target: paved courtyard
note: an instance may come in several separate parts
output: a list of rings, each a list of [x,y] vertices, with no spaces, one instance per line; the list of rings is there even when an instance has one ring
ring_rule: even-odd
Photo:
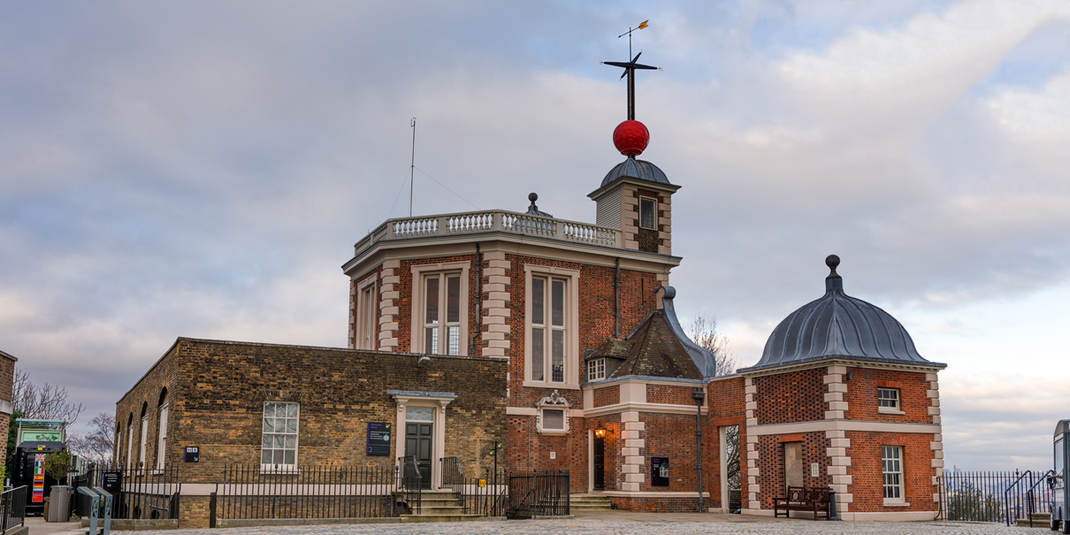
[[[714,533],[737,534],[875,534],[942,535],[947,534],[986,535],[1041,534],[1050,533],[1046,528],[1007,527],[1001,524],[949,522],[883,523],[838,522],[772,519],[735,515],[613,513],[579,514],[576,518],[556,520],[436,523],[408,524],[374,524],[233,528],[221,530],[138,531],[137,535],[272,535],[281,533],[304,535],[395,534],[459,535],[464,534],[605,535],[627,534],[648,535],[680,535]]]

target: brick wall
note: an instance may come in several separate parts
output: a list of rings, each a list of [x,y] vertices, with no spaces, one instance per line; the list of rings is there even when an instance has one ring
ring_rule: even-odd
[[[658,403],[684,405],[693,407],[695,403],[691,393],[696,389],[691,386],[675,386],[652,384],[646,384],[646,399],[648,403]]]
[[[823,395],[828,391],[822,379],[826,372],[826,368],[816,368],[781,374],[755,377],[754,381],[757,391],[754,397],[757,404],[756,416],[759,425],[794,422],[823,420],[826,406]]]
[[[593,391],[594,403],[594,407],[599,407],[616,404],[620,402],[620,386],[617,385],[610,386],[596,389]]]
[[[774,505],[774,498],[786,495],[784,467],[784,442],[802,442],[803,485],[812,488],[827,488],[833,481],[828,473],[829,459],[826,452],[830,444],[823,431],[779,436],[760,436],[758,441],[760,456],[759,460],[761,493],[760,498],[763,509],[772,509]],[[818,477],[812,477],[811,467],[812,463],[818,463]]]
[[[863,368],[848,368],[851,378],[847,383],[848,388],[845,398],[849,407],[846,418],[858,420],[901,422],[932,423],[932,417],[927,413],[932,401],[927,396],[927,392],[930,387],[925,373]],[[878,412],[877,395],[877,387],[897,388],[900,392],[900,408],[906,415],[884,414]]]
[[[936,511],[939,505],[933,501],[934,486],[932,480],[934,471],[931,465],[932,455],[930,445],[934,438],[933,434],[902,434],[863,432],[847,432],[846,436],[852,441],[848,453],[852,458],[852,466],[847,469],[852,478],[853,503],[849,509],[853,512],[898,511]],[[904,483],[905,501],[909,503],[909,507],[884,507],[883,502],[883,484],[881,454],[881,446],[903,446],[902,464]]]
[[[200,463],[181,466],[185,482],[216,482],[224,463],[259,464],[264,401],[296,401],[300,403],[298,463],[304,465],[332,463],[393,467],[397,440],[393,440],[390,457],[365,457],[367,422],[396,422],[396,401],[386,393],[387,389],[455,393],[458,397],[446,408],[446,452],[435,452],[434,456],[460,456],[467,474],[493,464],[490,445],[505,438],[505,359],[434,357],[422,367],[415,366],[419,355],[341,349],[180,339],[170,352],[117,404],[117,418],[122,424],[121,456],[126,455],[126,422],[133,413],[135,442],[139,440],[141,405],[149,403],[148,464],[154,466],[158,398],[162,387],[168,387],[170,432],[167,441],[169,459],[178,460],[183,446],[195,445],[201,448]],[[139,448],[134,444],[135,459]]]

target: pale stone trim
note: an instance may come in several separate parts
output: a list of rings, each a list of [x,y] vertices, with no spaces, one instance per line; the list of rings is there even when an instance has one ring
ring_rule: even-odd
[[[510,300],[510,284],[509,279],[506,275],[511,266],[511,262],[506,259],[506,253],[501,251],[492,251],[483,254],[483,258],[489,266],[483,270],[483,275],[494,280],[504,277],[505,281],[501,283],[483,285],[483,291],[487,298],[482,305],[483,324],[487,326],[487,330],[481,334],[485,346],[482,350],[482,356],[507,356],[511,349],[511,342],[507,337],[510,327],[505,320],[510,314],[510,309],[506,306]]]
[[[621,378],[606,380],[602,380],[592,383],[585,383],[584,389],[597,389],[620,385],[630,384],[634,383],[646,385],[673,386],[688,386],[699,387],[707,385],[706,381],[685,379],[677,380],[661,380],[651,377],[626,376]]]
[[[400,260],[388,260],[383,262],[383,267],[380,277],[380,319],[379,350],[386,351],[396,351],[398,344],[397,301],[400,297],[396,286],[399,281],[396,270],[400,268]]]
[[[851,431],[901,433],[912,433],[933,434],[940,433],[940,426],[931,424],[884,422],[853,420],[818,420],[816,421],[787,423],[783,424],[771,424],[748,427],[747,434],[758,436],[826,431]]]
[[[632,498],[698,498],[698,492],[652,492],[648,491],[640,492],[616,491],[608,490],[606,491],[598,491],[597,494],[611,497]],[[703,497],[710,497],[710,493],[703,491]]]
[[[745,424],[747,436],[747,442],[746,449],[747,453],[748,483],[747,487],[748,495],[748,509],[753,510],[759,510],[761,505],[759,498],[760,490],[758,462],[760,457],[757,449],[758,437],[751,433],[751,428],[759,424],[755,415],[756,403],[754,397],[758,390],[751,377],[744,377],[746,412],[745,416],[746,420]]]
[[[622,483],[623,491],[628,492],[638,492],[641,485],[645,480],[645,457],[639,455],[639,448],[643,447],[644,439],[626,439],[621,447],[621,456],[625,458],[622,467],[622,472],[626,474],[624,483]],[[640,421],[640,413],[635,411],[622,412],[620,416],[622,427],[621,432],[635,432],[639,433],[645,431],[645,423]]]
[[[662,414],[677,414],[696,415],[696,410],[694,405],[690,406],[670,404],[650,403],[639,403],[632,402],[628,403],[621,403],[583,410],[585,417],[593,417],[626,412],[636,412]],[[702,407],[701,412],[703,416],[708,415],[708,407]]]
[[[523,416],[530,416],[534,417],[538,414],[538,410],[536,408],[526,407],[518,407],[508,406],[506,409],[506,415]],[[581,409],[575,409],[569,408],[567,413],[570,418],[583,418],[585,415],[585,411]]]
[[[840,368],[845,371],[847,367],[851,367],[875,369],[886,369],[922,373],[935,376],[934,370],[944,369],[944,365],[927,365],[873,361],[867,361],[836,358],[796,364],[789,364],[782,366],[752,371],[738,372],[746,377],[758,377],[783,374],[789,372],[820,368]]]
[[[445,428],[446,424],[445,409],[456,397],[422,395],[418,396],[395,394],[391,396],[396,400],[397,406],[396,426],[394,430],[394,437],[396,441],[396,454],[399,458],[405,456],[406,407],[410,405],[420,407],[433,407],[433,439],[432,460],[445,454]],[[441,463],[431,462],[432,480],[431,486],[433,490],[441,487]]]
[[[936,373],[926,373],[926,379],[929,383],[929,389],[926,393],[927,397],[931,400],[932,406],[929,410],[931,415],[934,409],[938,412],[931,416],[933,423],[937,430],[934,434],[933,441],[930,442],[930,450],[933,454],[933,458],[931,464],[933,471],[932,483],[933,501],[939,503],[941,490],[940,485],[939,476],[942,476],[944,466],[943,453],[941,419],[939,412],[939,391],[938,378]]]

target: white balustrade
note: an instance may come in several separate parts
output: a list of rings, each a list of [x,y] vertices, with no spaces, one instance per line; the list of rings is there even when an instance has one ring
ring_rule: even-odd
[[[519,234],[539,236],[567,241],[621,248],[621,232],[617,229],[582,223],[501,210],[486,211],[390,219],[356,244],[355,249],[358,254],[371,245],[382,240],[400,239],[430,236],[443,236],[495,231]]]

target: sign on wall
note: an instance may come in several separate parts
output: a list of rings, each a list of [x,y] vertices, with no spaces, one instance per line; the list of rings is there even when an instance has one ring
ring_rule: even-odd
[[[195,446],[186,446],[184,449],[184,462],[199,462],[199,447]]]
[[[391,424],[383,422],[369,422],[367,434],[367,447],[366,456],[390,456]]]
[[[651,457],[651,486],[669,486],[669,458],[661,457]]]

